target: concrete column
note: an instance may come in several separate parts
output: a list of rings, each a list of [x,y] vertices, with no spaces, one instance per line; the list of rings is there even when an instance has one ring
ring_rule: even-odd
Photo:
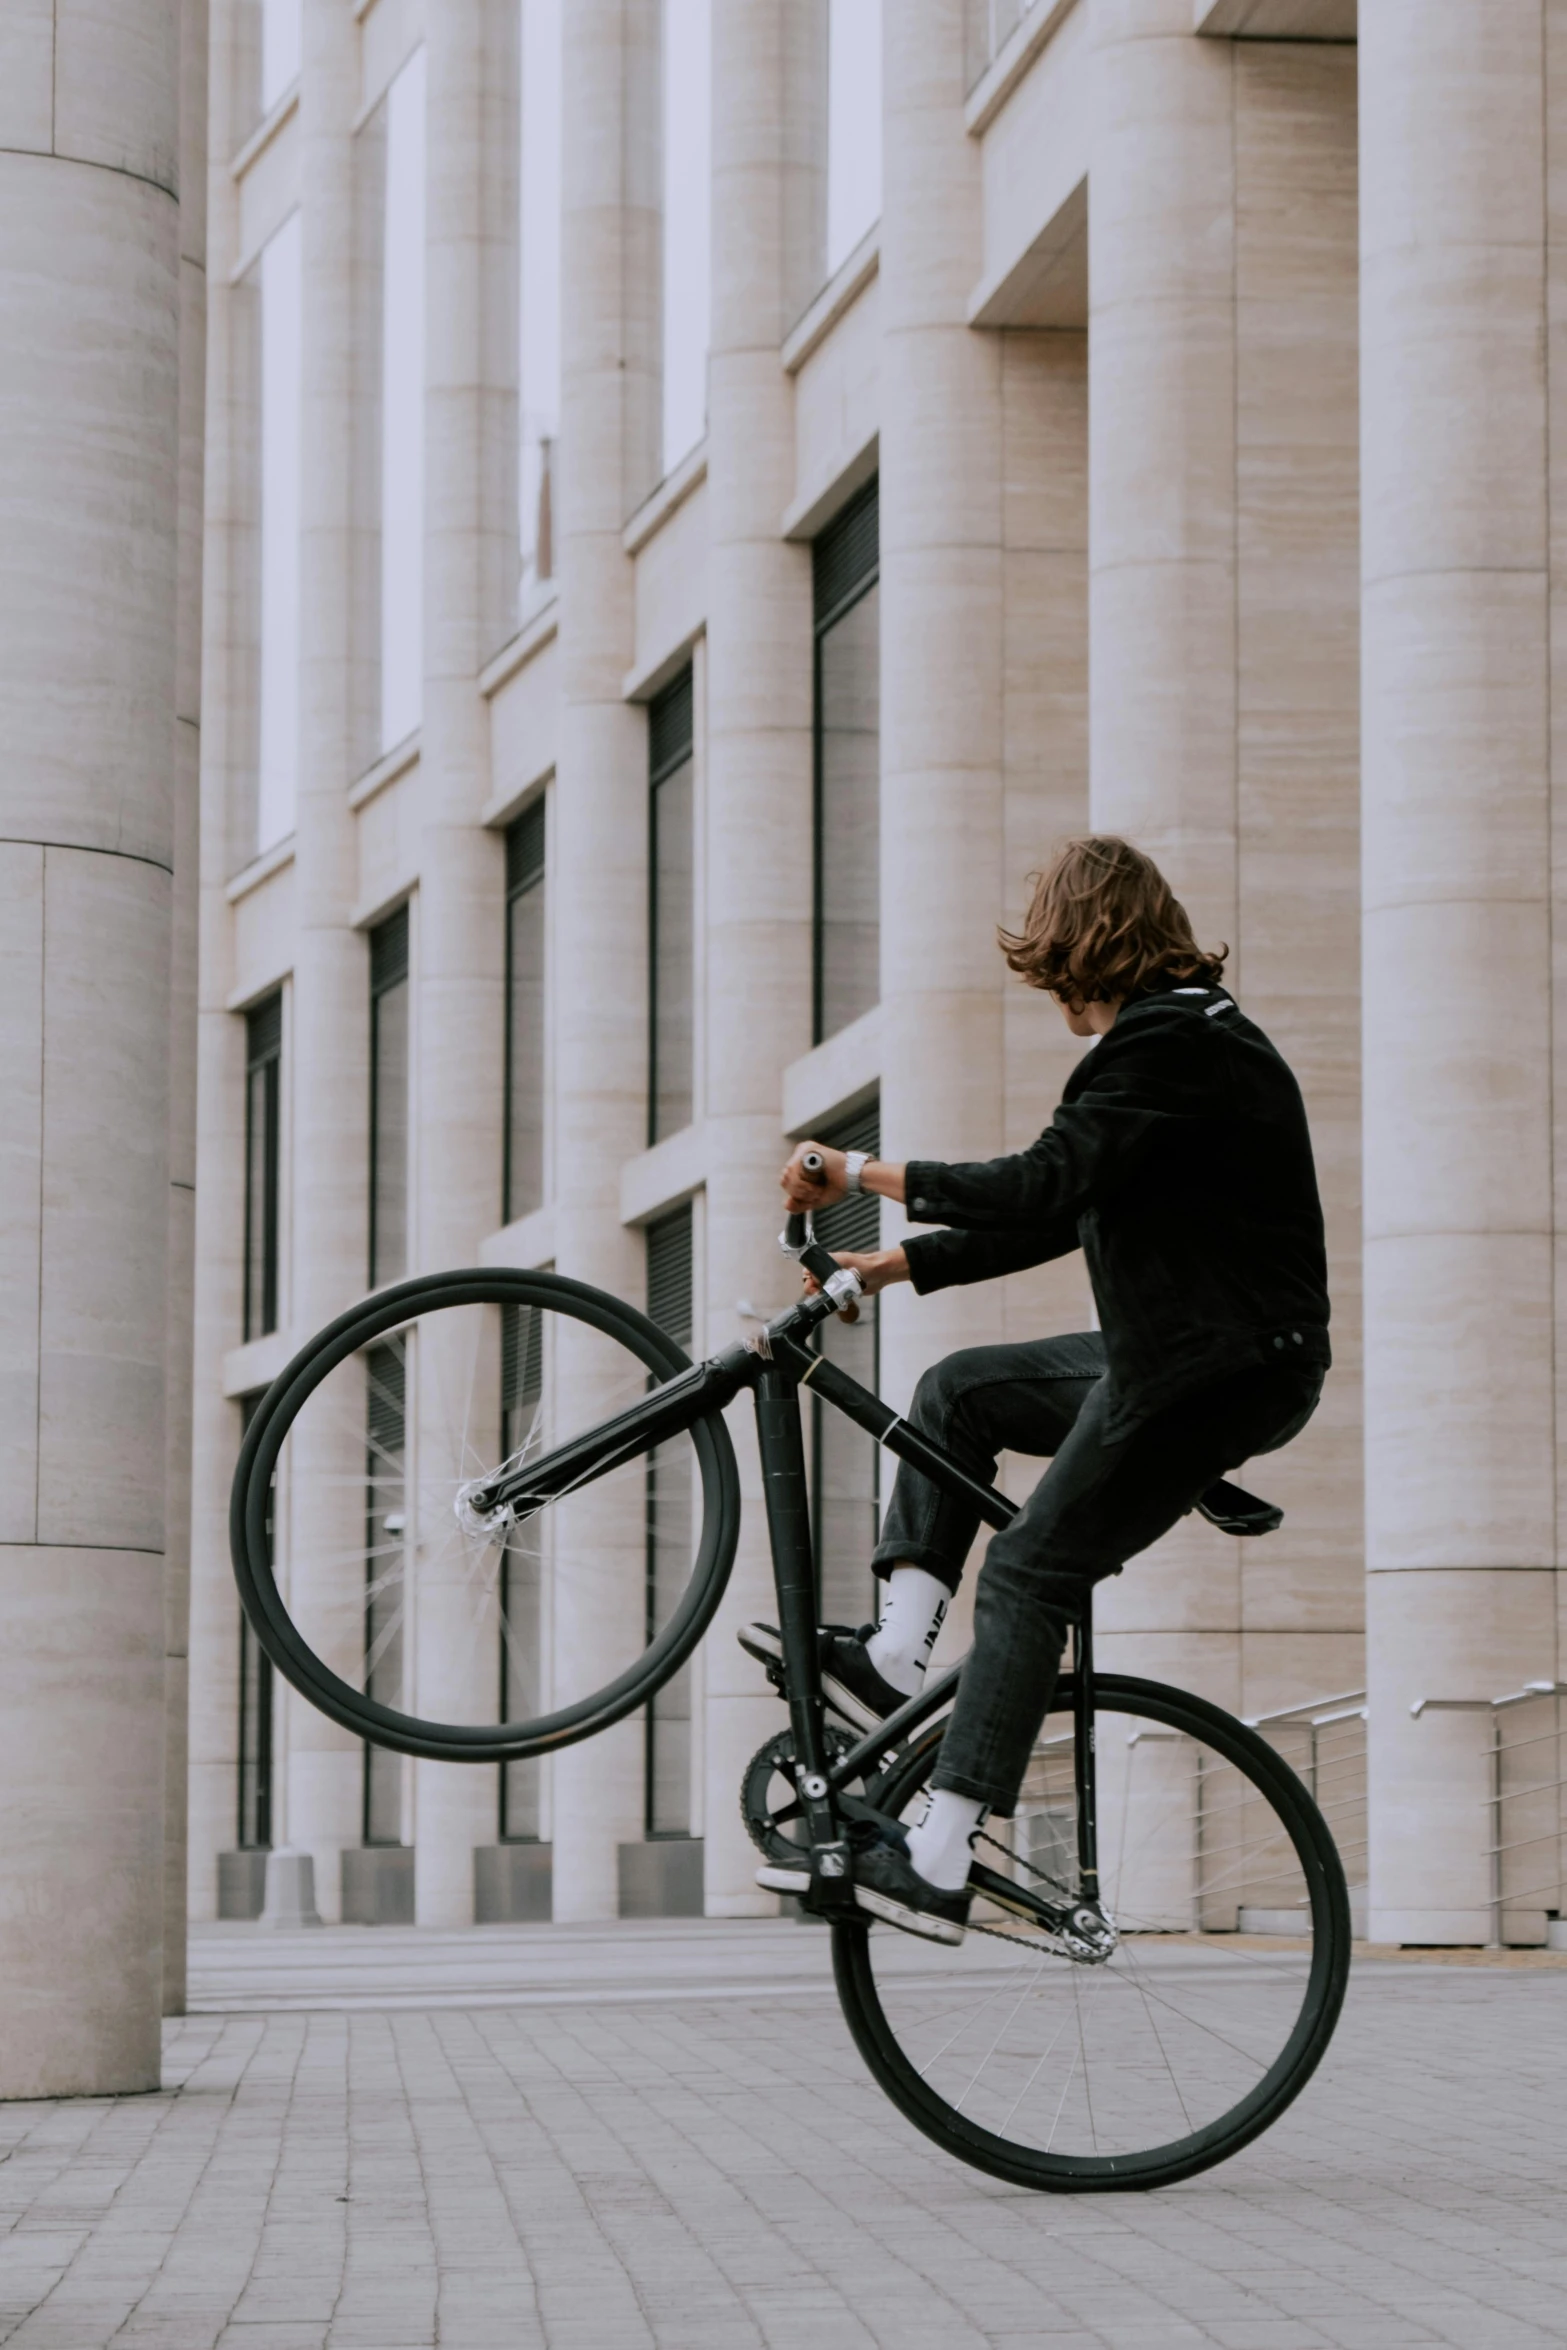
[[[965,305],[981,271],[982,193],[978,147],[963,131],[964,56],[962,0],[910,0],[884,12],[884,193],[880,277],[883,332],[881,390],[882,868],[882,1145],[889,1158],[990,1156],[1004,1147],[1003,985],[1006,975],[993,939],[1003,905],[1003,491],[1000,339],[968,328]],[[942,1292],[927,1301],[895,1289],[882,1308],[883,1391],[901,1408],[922,1366],[950,1349],[1002,1336],[1001,1290],[990,1285]],[[889,1211],[883,1233],[905,1228]]]
[[[179,413],[178,13],[166,0],[135,0],[114,12],[7,10],[0,28],[0,410],[0,732],[6,744],[0,858],[5,1149],[0,1164],[0,1776],[7,1793],[0,1828],[0,2096],[101,2095],[158,2084],[163,1887],[165,1423],[169,989],[172,901]]]
[[[192,1400],[195,1212],[200,748],[200,675],[206,296],[206,168],[208,17],[203,0],[182,0],[180,15],[180,289],[176,722],[174,768],[174,859],[169,1060],[170,1134],[167,1323],[166,1686],[164,2012],[184,2012],[186,1916]]]
[[[561,714],[552,842],[556,1241],[558,1270],[627,1297],[640,1296],[644,1274],[640,1238],[620,1222],[620,1167],[646,1144],[646,925],[647,761],[645,717],[621,696],[634,653],[633,569],[621,543],[624,521],[658,476],[660,223],[659,143],[660,23],[656,0],[582,0],[566,12],[563,67],[562,428],[559,528]],[[576,1505],[581,1547],[556,1578],[553,1605],[555,1702],[603,1684],[642,1645],[644,1543],[611,1492],[595,1488]],[[618,1909],[617,1846],[642,1834],[642,1725],[632,1719],[586,1745],[565,1749],[553,1763],[554,1908],[561,1920],[614,1916]],[[599,1415],[607,1401],[593,1345],[575,1346],[566,1332],[557,1348],[555,1392],[569,1422]]]
[[[1481,1941],[1491,1925],[1486,1721],[1458,1712],[1410,1720],[1418,1696],[1486,1698],[1554,1672],[1556,1627],[1553,1322],[1549,538],[1542,11],[1527,0],[1498,0],[1480,16],[1455,0],[1380,0],[1361,24],[1361,303],[1367,1564],[1372,1843],[1370,1933],[1379,1940]]]
[[[1091,789],[1094,826],[1128,834],[1166,867],[1200,934],[1236,943],[1234,167],[1230,44],[1195,40],[1187,0],[1095,0],[1090,220],[1090,363]]]
[[[1054,844],[1088,829],[1087,335],[1053,330],[999,335],[1004,465],[1002,730],[1005,789],[1001,919],[1015,930],[1028,904],[1031,875],[1047,862]],[[1051,1116],[1082,1047],[1069,1036],[1051,1001],[1007,976],[1003,983],[1004,1151],[1027,1148]],[[1092,1307],[1083,1258],[1077,1254],[1000,1283],[1003,1339],[1017,1341],[1091,1326]],[[963,1653],[971,1638],[969,1579],[942,1635],[943,1656]],[[1039,1475],[1037,1464],[1020,1463],[1002,1478],[1007,1490],[1022,1495]]]
[[[492,460],[515,449],[517,12],[512,0],[453,0],[428,18],[425,641],[420,800],[422,822],[414,1048],[418,1058],[414,1185],[417,1266],[434,1271],[476,1261],[478,1240],[500,1222],[504,948],[503,841],[479,822],[489,795],[489,711],[477,685],[478,672],[505,630],[507,592],[514,576],[515,500]],[[415,1711],[458,1722],[493,1718],[498,1677],[499,1620],[478,1620],[479,1600],[450,1541],[451,1416],[469,1372],[451,1316],[435,1316],[421,1332],[415,1369],[417,1489]],[[457,1927],[473,1920],[473,1849],[496,1840],[497,1784],[494,1768],[423,1762],[415,1766],[416,1908],[420,1924]],[[497,1425],[472,1430],[479,1447],[499,1441],[498,1331],[487,1412]]]
[[[736,1300],[782,1294],[776,1175],[784,1150],[778,1112],[783,1068],[811,1043],[812,640],[810,551],[780,541],[777,525],[794,487],[793,385],[778,365],[779,344],[821,280],[825,247],[826,10],[822,0],[718,0],[713,13],[713,292],[708,435],[709,583],[706,676],[706,932],[707,1343],[716,1349],[737,1335]],[[708,1914],[741,1916],[777,1907],[754,1883],[755,1853],[738,1819],[735,1792],[749,1754],[778,1727],[777,1703],[733,1640],[738,1622],[772,1612],[773,1594],[750,1397],[731,1412],[745,1498],[741,1558],[706,1645],[704,1863]]]
[[[1224,1546],[1240,1589],[1240,1710],[1257,1714],[1360,1686],[1364,1678],[1359,911],[1358,260],[1355,53],[1349,46],[1246,42],[1234,45],[1236,402],[1236,971],[1245,1006],[1290,1060],[1305,1093],[1327,1229],[1335,1363],[1315,1420],[1297,1444],[1257,1465],[1254,1483],[1287,1511],[1284,1527],[1265,1541],[1235,1543],[1203,1531],[1209,1550]],[[1339,1817],[1333,1825],[1358,1846],[1360,1828]]]
[[[352,18],[337,9],[306,8],[300,101],[302,300],[300,739],[295,874],[298,931],[292,1005],[291,1322],[302,1335],[319,1328],[364,1289],[367,1262],[368,976],[365,941],[348,926],[356,891],[356,840],[346,792],[366,736],[364,714],[373,665],[364,660],[356,599],[365,593],[356,554],[355,273],[353,120],[358,101],[357,38]],[[352,1481],[365,1462],[362,1439],[320,1436],[315,1458],[308,1414],[289,1444],[293,1459],[278,1551],[297,1548],[301,1563],[289,1600],[304,1637],[348,1678],[359,1677],[363,1652],[363,1510]],[[361,1745],[289,1690],[282,1700],[283,1815],[274,1836],[313,1853],[318,1905],[328,1922],[340,1915],[340,1851],[361,1841]]]
[[[186,1906],[189,1918],[207,1921],[217,1914],[217,1854],[233,1847],[237,1812],[238,1601],[226,1541],[229,1487],[240,1434],[238,1409],[222,1393],[222,1358],[242,1332],[244,1197],[244,1027],[226,1007],[233,981],[233,927],[224,884],[247,859],[237,820],[247,803],[255,718],[247,607],[238,591],[255,546],[248,485],[254,464],[253,432],[239,407],[248,393],[246,290],[233,287],[220,267],[208,292],[205,395],[212,425],[204,474],[205,560],[202,576],[200,791],[196,1054],[196,1157],[202,1176],[194,1204],[194,1309],[191,1444]],[[238,139],[230,107],[240,80],[235,57],[236,11],[223,7],[211,17],[208,219],[212,250],[221,255],[237,249],[239,193],[227,164]]]

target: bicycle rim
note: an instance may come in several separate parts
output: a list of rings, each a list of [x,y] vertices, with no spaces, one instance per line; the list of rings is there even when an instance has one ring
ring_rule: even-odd
[[[1272,2123],[1306,2084],[1327,2047],[1343,1999],[1351,1947],[1347,1888],[1332,1838],[1304,1786],[1258,1734],[1198,1698],[1152,1683],[1103,1673],[1096,1682],[1101,1898],[1121,1931],[1114,1955],[1098,1965],[1072,1960],[1039,1929],[978,1898],[964,1946],[952,1952],[881,1925],[835,1924],[834,1971],[847,2022],[875,2078],[909,2119],[960,2160],[1017,2184],[1058,2192],[1154,2188],[1230,2157]],[[978,1856],[1013,1881],[1057,1902],[1078,1891],[1070,1680],[1063,1683],[1036,1748],[1014,1822],[992,1822]],[[938,1751],[934,1746],[887,1779],[883,1808],[913,1819]]]
[[[669,1688],[702,1636],[726,1585],[739,1530],[739,1490],[731,1441],[720,1415],[588,1479],[521,1527],[482,1527],[461,1511],[463,1489],[589,1429],[689,1365],[681,1349],[645,1317],[604,1294],[552,1274],[483,1269],[410,1280],[359,1304],[305,1345],[258,1403],[242,1446],[231,1499],[231,1550],[244,1608],[273,1663],[315,1707],[375,1745],[437,1760],[524,1762],[608,1727]]]

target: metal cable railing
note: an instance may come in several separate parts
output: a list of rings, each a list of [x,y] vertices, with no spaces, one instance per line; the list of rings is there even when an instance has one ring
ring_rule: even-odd
[[[1469,1713],[1489,1717],[1489,1784],[1485,1800],[1491,1817],[1487,1855],[1490,1871],[1491,1946],[1540,1941],[1542,1924],[1561,1912],[1567,1880],[1567,1800],[1567,1757],[1561,1699],[1567,1696],[1567,1683],[1540,1680],[1491,1699],[1420,1698],[1410,1706],[1412,1719],[1436,1713]]]
[[[1358,1937],[1366,1934],[1368,1854],[1366,1691],[1355,1689],[1328,1695],[1291,1707],[1246,1718],[1298,1773],[1322,1812],[1338,1848],[1349,1885],[1353,1928]]]

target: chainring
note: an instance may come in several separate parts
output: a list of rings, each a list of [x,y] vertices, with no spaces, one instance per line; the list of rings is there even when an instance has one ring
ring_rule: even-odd
[[[801,1818],[801,1805],[795,1786],[795,1747],[793,1733],[786,1730],[762,1746],[750,1760],[742,1779],[739,1800],[742,1820],[753,1843],[770,1862],[786,1862],[798,1859],[801,1845],[790,1831]],[[827,1760],[834,1764],[850,1751],[858,1739],[831,1723],[824,1728]]]

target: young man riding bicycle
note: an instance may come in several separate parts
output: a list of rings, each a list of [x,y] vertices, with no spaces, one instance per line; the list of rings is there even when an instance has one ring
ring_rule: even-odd
[[[1010,1817],[1056,1680],[1068,1627],[1093,1585],[1165,1534],[1228,1469],[1287,1444],[1311,1419],[1330,1359],[1323,1225],[1304,1107],[1291,1069],[1218,981],[1227,950],[1205,953],[1153,860],[1114,836],[1070,841],[1039,880],[1021,933],[1000,941],[1010,968],[1056,1000],[1073,1035],[1090,1040],[1050,1125],[1027,1150],[988,1162],[895,1164],[802,1141],[781,1175],[790,1211],[825,1208],[859,1188],[903,1205],[910,1219],[938,1227],[884,1251],[839,1254],[871,1293],[907,1279],[918,1293],[998,1277],[1084,1248],[1101,1328],[1094,1332],[956,1351],[919,1380],[909,1418],[988,1483],[1002,1451],[1054,1457],[1014,1522],[991,1540],[975,1586],[974,1639],[935,1771],[929,1810],[916,1827],[856,1831],[855,1898],[869,1912],[933,1941],[962,1940],[972,1842],[989,1813]],[[977,1513],[902,1464],[872,1566],[886,1588],[879,1626],[820,1635],[828,1703],[863,1729],[916,1692],[978,1527]],[[740,1636],[750,1652],[775,1664],[779,1635],[757,1624]],[[757,1882],[788,1892],[802,1889],[793,1871],[769,1863]]]

